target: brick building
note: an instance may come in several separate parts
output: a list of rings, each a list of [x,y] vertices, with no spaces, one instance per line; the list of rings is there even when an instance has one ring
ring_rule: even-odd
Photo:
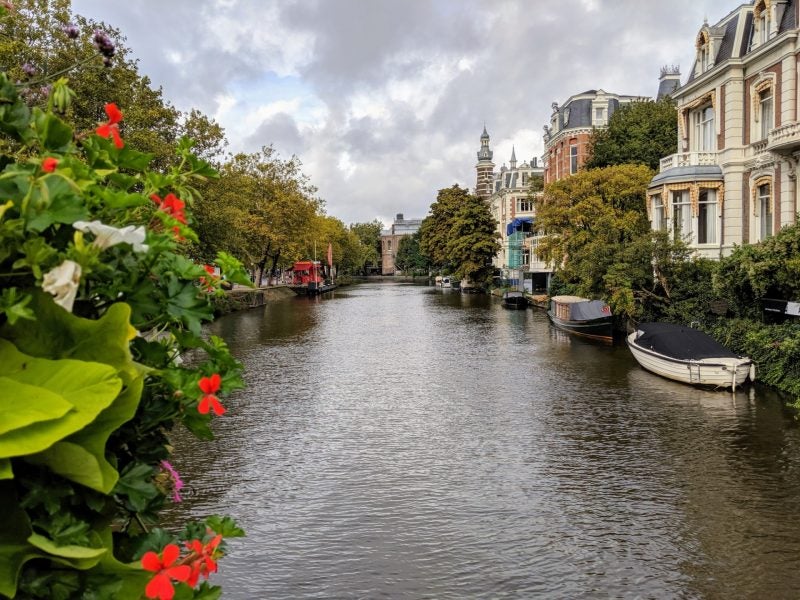
[[[418,231],[422,223],[422,219],[404,219],[403,213],[398,213],[392,225],[387,229],[381,231],[381,273],[384,275],[393,275],[397,273],[396,265],[394,261],[401,239],[412,235]]]

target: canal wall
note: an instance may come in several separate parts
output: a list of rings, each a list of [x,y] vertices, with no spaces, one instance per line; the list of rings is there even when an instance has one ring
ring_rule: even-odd
[[[215,315],[220,315],[262,306],[272,301],[280,300],[296,296],[287,286],[268,286],[270,287],[250,288],[237,288],[230,290],[226,290],[224,295],[213,299]]]

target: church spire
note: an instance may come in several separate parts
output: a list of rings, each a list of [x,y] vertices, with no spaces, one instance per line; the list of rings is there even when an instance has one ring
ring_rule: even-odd
[[[484,124],[483,132],[480,138],[481,147],[477,155],[479,161],[492,161],[493,151],[489,147],[490,137],[486,130],[486,126]]]
[[[515,150],[513,144],[512,146],[512,152],[511,157],[509,162],[510,166],[510,169],[514,170],[516,167],[517,161],[515,155]]]
[[[480,140],[481,146],[477,154],[478,162],[476,166],[477,178],[475,192],[477,196],[487,200],[491,197],[493,183],[495,165],[492,161],[493,153],[489,146],[490,138],[485,123]]]

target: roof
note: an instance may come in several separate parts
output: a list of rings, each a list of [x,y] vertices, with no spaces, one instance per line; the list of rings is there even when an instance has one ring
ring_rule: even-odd
[[[688,180],[703,181],[723,181],[723,175],[721,167],[717,165],[704,165],[702,166],[691,166],[671,168],[657,174],[650,182],[649,187],[660,185],[674,181],[684,181]]]

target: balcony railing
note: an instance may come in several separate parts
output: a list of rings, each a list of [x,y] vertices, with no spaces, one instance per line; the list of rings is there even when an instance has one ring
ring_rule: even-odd
[[[693,166],[714,165],[718,164],[717,160],[718,152],[684,152],[665,157],[660,160],[660,172],[679,167]]]
[[[800,147],[800,122],[796,121],[792,121],[784,124],[770,131],[768,135],[767,146],[768,150],[790,150]]]

